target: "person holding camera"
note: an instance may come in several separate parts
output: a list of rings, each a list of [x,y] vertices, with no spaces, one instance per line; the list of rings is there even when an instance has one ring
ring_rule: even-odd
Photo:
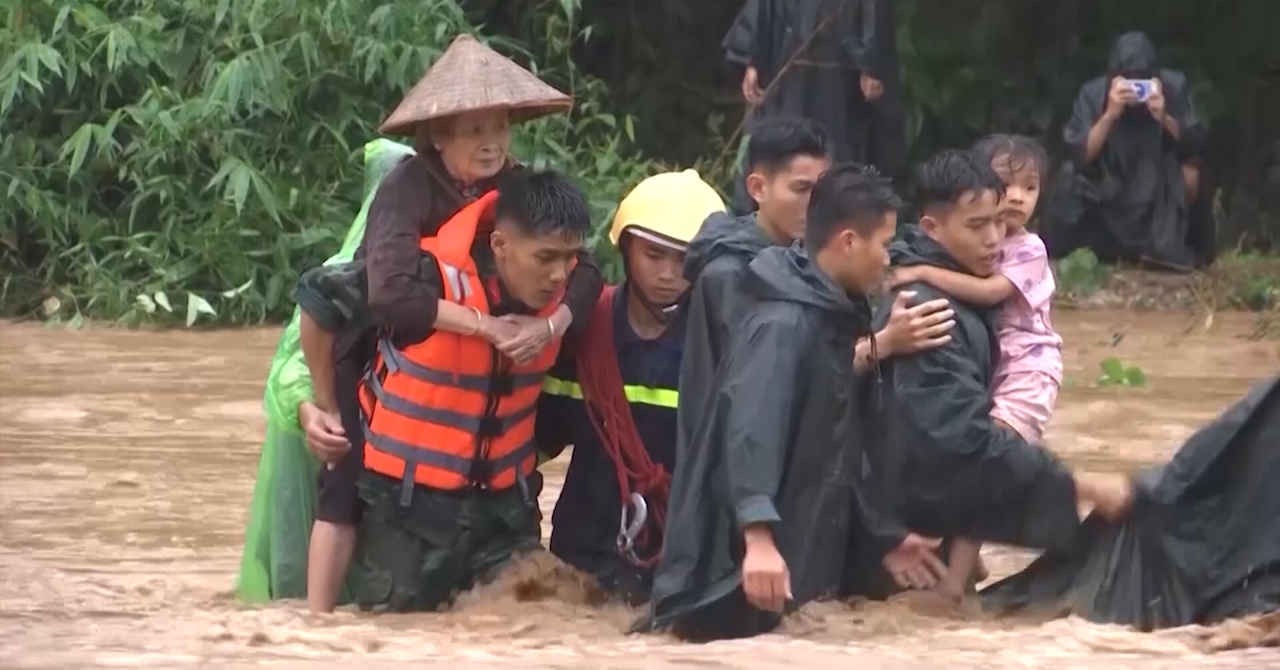
[[[1087,82],[1078,94],[1071,118],[1064,129],[1064,139],[1073,159],[1060,174],[1054,193],[1050,194],[1045,235],[1051,254],[1058,258],[1084,245],[1092,249],[1102,261],[1150,263],[1171,270],[1187,270],[1210,263],[1213,255],[1213,231],[1201,184],[1200,158],[1204,143],[1204,127],[1196,116],[1185,74],[1158,66],[1155,47],[1146,34],[1136,30],[1118,37],[1111,52],[1107,75]]]

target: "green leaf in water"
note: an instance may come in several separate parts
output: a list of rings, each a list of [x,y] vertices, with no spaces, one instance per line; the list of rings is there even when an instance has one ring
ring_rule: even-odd
[[[1109,357],[1101,362],[1100,366],[1103,372],[1105,377],[1110,378],[1114,384],[1124,379],[1125,374],[1125,368],[1122,362],[1117,357]]]

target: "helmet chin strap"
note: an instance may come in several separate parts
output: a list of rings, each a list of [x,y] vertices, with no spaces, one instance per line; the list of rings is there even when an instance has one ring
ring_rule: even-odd
[[[628,280],[629,292],[653,317],[657,322],[666,325],[675,317],[687,292],[681,293],[671,305],[662,306],[648,299],[634,282]]]
[[[680,294],[673,303],[665,306],[657,304],[647,298],[636,283],[631,280],[631,269],[624,249],[622,257],[624,273],[627,278],[628,291],[650,314],[657,322],[666,325],[676,316],[684,297],[688,294],[688,290]]]

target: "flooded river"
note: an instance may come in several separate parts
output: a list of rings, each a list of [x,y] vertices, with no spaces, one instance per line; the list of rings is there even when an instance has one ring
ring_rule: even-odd
[[[1189,666],[1280,667],[1280,649],[1260,649],[1204,654],[1206,630],[1184,630],[1145,635],[1070,619],[1045,623],[995,622],[924,615],[901,603],[853,607],[830,604],[811,607],[779,633],[752,640],[699,646],[678,644],[663,636],[623,636],[630,612],[574,605],[572,597],[519,604],[501,587],[448,614],[370,617],[347,611],[314,620],[298,602],[257,609],[240,609],[231,597],[264,425],[260,410],[262,385],[279,331],[266,329],[204,333],[136,333],[98,328],[74,332],[0,322],[0,577],[0,667],[91,667],[376,667],[448,660],[476,667],[616,668],[797,666],[879,668],[1184,668]],[[1130,469],[1166,458],[1190,433],[1239,397],[1252,382],[1280,372],[1280,349],[1274,341],[1251,341],[1252,317],[1219,315],[1209,333],[1189,329],[1189,316],[1064,311],[1056,319],[1067,341],[1068,380],[1047,439],[1071,461],[1099,468]],[[1143,368],[1151,381],[1146,389],[1095,388],[1099,362],[1110,355]],[[996,574],[1007,574],[1028,562],[1028,554],[992,547],[986,557]],[[552,463],[542,504],[549,512],[565,465]]]

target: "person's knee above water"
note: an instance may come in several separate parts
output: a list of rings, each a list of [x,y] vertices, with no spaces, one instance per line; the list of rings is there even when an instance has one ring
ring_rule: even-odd
[[[744,273],[742,318],[735,323],[724,357],[712,383],[711,399],[696,424],[692,446],[678,455],[663,551],[655,578],[649,615],[639,629],[670,630],[693,640],[753,635],[775,627],[784,608],[840,593],[849,545],[864,544],[905,584],[931,586],[942,567],[930,550],[937,544],[910,534],[895,522],[882,492],[864,470],[863,448],[876,437],[875,377],[857,375],[852,354],[857,339],[872,336],[871,308],[865,296],[879,286],[888,263],[886,247],[894,234],[899,201],[888,180],[868,168],[843,164],[826,173],[814,188],[804,243],[763,250]]]
[[[379,338],[375,360],[360,384],[361,415],[365,430],[364,466],[359,479],[359,494],[367,506],[363,524],[362,578],[356,601],[363,608],[385,608],[396,611],[437,609],[455,594],[489,577],[515,554],[540,547],[536,496],[540,488],[534,443],[536,410],[545,376],[557,357],[559,338],[528,360],[513,360],[480,335],[490,322],[537,322],[547,331],[590,227],[590,215],[583,193],[563,176],[552,172],[524,172],[506,176],[498,189],[459,211],[433,236],[423,236],[419,246],[437,265],[434,279],[442,297],[464,314],[471,327],[464,334],[438,328],[418,342],[400,346],[385,334]]]
[[[896,287],[885,299],[891,302],[899,291],[910,290],[923,297],[951,297],[958,324],[950,341],[942,347],[886,361],[882,368],[889,383],[887,440],[877,458],[897,498],[903,522],[928,534],[1041,548],[1069,546],[1078,527],[1077,498],[1086,500],[1108,515],[1122,514],[1131,494],[1127,481],[1072,473],[1057,457],[1040,445],[998,425],[988,413],[998,357],[991,326],[992,310],[958,298],[923,281]],[[985,279],[999,269],[999,250],[1006,231],[999,207],[1006,187],[988,160],[967,151],[946,151],[924,163],[919,176],[921,219],[919,228],[908,231],[890,250],[896,266],[928,265]]]
[[[685,306],[689,284],[683,277],[686,246],[708,215],[725,210],[719,195],[692,170],[656,175],[641,182],[620,202],[609,237],[622,252],[626,281],[605,290],[583,338],[561,351],[561,359],[548,377],[538,412],[538,445],[553,458],[567,445],[573,445],[572,457],[554,512],[550,549],[563,561],[595,576],[601,586],[635,606],[647,601],[653,566],[660,553],[670,479],[676,458],[677,389],[685,332]]]
[[[996,272],[985,278],[924,263],[895,269],[891,282],[894,287],[922,281],[962,301],[985,308],[1000,308],[995,324],[1000,353],[993,377],[992,417],[1001,425],[1011,428],[1027,441],[1039,442],[1054,408],[1063,373],[1062,338],[1053,328],[1050,313],[1055,285],[1043,241],[1029,229],[1041,191],[1041,176],[1047,174],[1047,155],[1036,141],[1022,136],[997,135],[984,139],[973,148],[979,159],[990,164],[1003,181],[1005,191],[997,214],[1007,227],[999,248]],[[952,546],[949,576],[942,584],[944,592],[952,598],[961,597],[978,567],[978,544],[957,538]]]
[[[1064,140],[1073,153],[1073,169],[1063,172],[1062,196],[1050,202],[1048,245],[1057,258],[1084,244],[1105,261],[1150,261],[1177,269],[1210,262],[1213,254],[1212,223],[1205,207],[1196,206],[1201,192],[1199,168],[1205,130],[1195,113],[1189,81],[1182,72],[1160,68],[1155,48],[1144,32],[1130,32],[1118,38],[1113,46],[1106,75],[1085,83],[1077,97],[1071,118],[1063,130]]]
[[[383,133],[413,135],[416,152],[392,168],[369,205],[368,232],[352,265],[316,268],[299,279],[299,302],[303,305],[302,340],[316,385],[316,403],[304,408],[303,422],[314,450],[332,465],[321,472],[316,526],[312,541],[309,599],[313,611],[331,611],[336,598],[338,582],[352,556],[362,506],[355,492],[355,479],[362,466],[362,441],[355,387],[372,354],[373,329],[390,331],[395,342],[402,345],[420,341],[433,330],[470,334],[475,320],[468,310],[441,298],[434,265],[424,263],[418,240],[433,233],[461,207],[494,188],[499,177],[523,169],[508,155],[512,123],[567,110],[571,99],[469,36],[459,36],[382,125]],[[551,317],[554,330],[538,319],[512,323],[489,320],[478,334],[508,355],[524,361],[571,328],[580,331],[604,283],[589,254],[582,253],[569,280],[563,303]]]

